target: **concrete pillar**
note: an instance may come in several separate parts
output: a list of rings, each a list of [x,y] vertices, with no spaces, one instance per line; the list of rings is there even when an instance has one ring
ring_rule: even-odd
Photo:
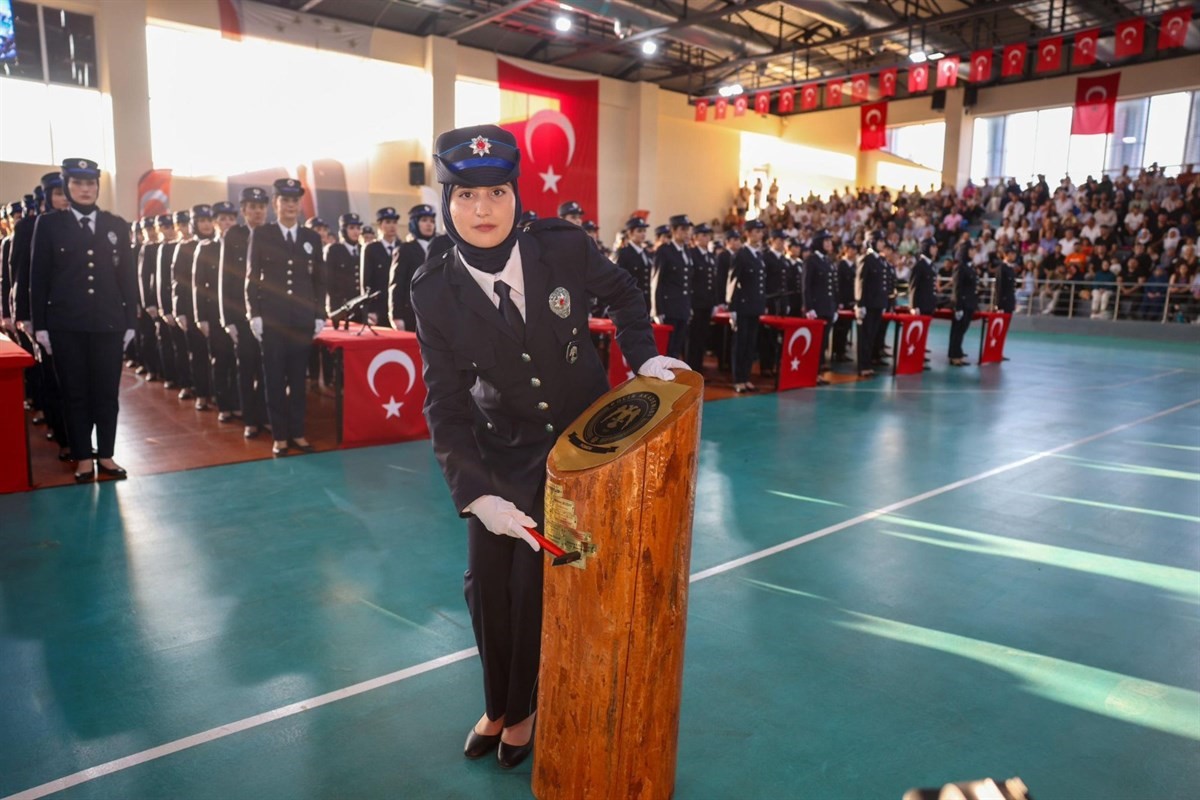
[[[964,185],[970,174],[974,129],[973,118],[967,115],[964,103],[964,89],[959,87],[947,90],[944,114],[946,123],[942,176],[944,182],[956,187]]]
[[[111,154],[95,153],[96,160],[104,160],[106,155],[111,156],[112,162],[101,165],[111,176],[111,196],[101,198],[103,206],[129,219],[137,215],[138,207],[137,184],[141,176],[152,167],[146,38],[147,0],[123,0],[117,3],[105,3],[103,12],[95,15],[96,43],[100,89],[110,99],[113,123]]]
[[[636,124],[636,157],[631,165],[635,172],[636,209],[647,209],[660,216],[665,212],[655,207],[657,196],[655,180],[658,173],[657,153],[658,147],[659,92],[658,85],[644,82],[637,85],[636,106],[637,115]]]
[[[434,144],[438,135],[455,127],[456,107],[456,85],[458,66],[457,41],[448,38],[431,36],[425,38],[424,67],[431,80],[432,113],[430,117],[431,123],[428,140],[422,142],[425,152],[427,186],[434,184],[432,155]]]

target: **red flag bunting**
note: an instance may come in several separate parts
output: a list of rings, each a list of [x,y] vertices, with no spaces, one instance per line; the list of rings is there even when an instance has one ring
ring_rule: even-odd
[[[909,67],[908,74],[908,91],[910,94],[927,91],[928,87],[929,69],[927,62]]]
[[[958,56],[947,56],[937,61],[937,88],[953,88],[957,83],[960,60]]]
[[[836,80],[826,84],[826,94],[825,107],[840,107],[842,104],[842,84],[840,80]]]
[[[817,107],[820,84],[808,84],[801,89],[801,106],[802,110],[807,111],[813,110]]]
[[[1114,129],[1114,110],[1119,88],[1120,72],[1116,72],[1093,78],[1086,76],[1078,78],[1071,130],[1071,135],[1087,135],[1112,133]]]
[[[167,213],[170,207],[170,199],[172,171],[168,169],[147,171],[138,181],[138,217],[155,216]]]
[[[795,87],[789,87],[781,91],[779,100],[778,109],[780,114],[789,114],[794,112],[795,108]]]
[[[524,209],[534,211],[541,217],[554,217],[561,202],[568,199],[577,201],[586,209],[597,208],[599,89],[599,81],[595,79],[563,79],[529,71],[501,59],[498,64],[498,81],[500,90],[530,96],[540,102],[529,106],[538,110],[529,114],[527,119],[513,118],[502,126],[514,136],[521,150],[521,173],[518,186]],[[552,110],[541,104],[546,101],[554,102],[558,110]]]
[[[734,117],[743,117],[748,107],[748,100],[744,94],[735,97],[734,104]]]
[[[1144,49],[1145,18],[1140,17],[1119,23],[1115,30],[1115,54],[1117,58],[1127,58],[1141,55]]]
[[[1063,37],[1059,36],[1041,40],[1038,45],[1038,56],[1035,70],[1040,73],[1058,71],[1062,66]]]
[[[1003,58],[1001,68],[1001,77],[1019,77],[1023,75],[1027,56],[1027,46],[1024,42],[1006,46],[1003,50]]]
[[[880,71],[879,77],[880,96],[884,98],[895,97],[896,91],[897,74],[898,72],[897,68],[890,68]]]
[[[767,115],[770,111],[770,92],[760,92],[755,95],[754,105],[756,113],[762,115]]]
[[[887,143],[886,131],[887,121],[887,101],[860,106],[860,150],[865,151],[881,149],[885,148]]]
[[[728,103],[727,98],[721,97],[716,100],[714,118],[717,120],[723,120],[726,118]]]
[[[1183,47],[1192,17],[1192,7],[1185,7],[1164,13],[1161,19],[1157,46],[1159,50],[1163,50]]]
[[[1096,53],[1100,29],[1097,28],[1081,32],[1075,35],[1072,59],[1072,66],[1079,67],[1092,66],[1096,61]]]
[[[981,83],[991,80],[993,69],[993,52],[991,49],[975,51],[971,56],[969,80],[974,83]]]
[[[223,38],[241,42],[243,32],[241,0],[217,0],[220,32]]]
[[[851,94],[852,102],[859,103],[865,102],[868,99],[870,82],[868,74],[861,74],[853,77],[851,84]]]
[[[695,109],[695,121],[700,122],[705,122],[707,119],[707,114],[709,105],[709,101],[706,99],[701,99],[696,102]]]

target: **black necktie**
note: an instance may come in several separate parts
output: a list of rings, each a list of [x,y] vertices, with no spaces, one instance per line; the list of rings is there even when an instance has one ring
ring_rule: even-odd
[[[292,232],[288,229],[286,236],[286,242],[290,245],[294,244],[294,240]]]
[[[511,288],[505,282],[497,280],[494,285],[494,290],[499,299],[499,311],[501,316],[515,332],[523,343],[525,332],[525,324],[520,312],[511,297]]]
[[[90,218],[86,216],[80,218],[80,222],[82,229],[85,235],[90,236],[92,232],[90,225]]]

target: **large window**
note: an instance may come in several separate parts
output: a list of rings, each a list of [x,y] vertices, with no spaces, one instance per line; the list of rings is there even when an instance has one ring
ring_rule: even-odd
[[[16,0],[11,1],[12,41],[0,63],[0,75],[85,87],[96,87],[97,79],[94,21],[92,16]],[[9,4],[8,0],[0,0],[0,15]]]
[[[276,167],[288,167],[327,158],[347,160],[364,159],[384,144],[428,140],[430,135],[431,81],[420,68],[250,37],[239,42],[223,39],[218,31],[153,25],[146,26],[153,165],[157,168],[168,168],[187,176],[231,175]],[[214,64],[224,78],[212,81]]]
[[[943,166],[945,133],[945,123],[940,121],[932,123],[889,128],[887,132],[887,150],[896,156],[913,162],[936,172],[940,172]]]
[[[752,185],[757,174],[778,180],[780,203],[790,194],[799,199],[806,198],[811,191],[822,196],[855,184],[857,159],[852,155],[786,142],[774,136],[743,132],[741,138],[740,175]],[[764,179],[764,187],[769,186],[770,180]]]
[[[1023,183],[1043,174],[1054,183],[1066,172],[1076,182],[1103,174],[1116,175],[1126,168],[1133,172],[1157,163],[1169,175],[1177,174],[1183,165],[1196,163],[1200,156],[1200,92],[1178,92],[1118,101],[1115,108],[1114,132],[1108,135],[1074,136],[1070,134],[1072,107],[1060,107],[975,119],[971,172],[972,180],[1015,178]]]

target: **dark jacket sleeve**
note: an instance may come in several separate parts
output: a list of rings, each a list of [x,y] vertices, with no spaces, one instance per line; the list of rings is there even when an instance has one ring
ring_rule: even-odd
[[[46,323],[46,306],[49,296],[53,265],[53,246],[51,238],[50,224],[40,224],[50,218],[43,216],[37,218],[34,227],[32,248],[29,271],[29,287],[30,317],[36,330],[44,330]],[[18,274],[15,270],[21,265],[14,261],[14,275]]]
[[[311,276],[314,319],[319,320],[326,320],[325,304],[327,273],[322,247],[318,235],[314,233],[311,239],[314,244],[313,258],[314,262]]]
[[[196,246],[191,242],[182,244],[177,247],[173,256],[170,270],[171,278],[171,284],[172,308],[176,316],[193,317],[194,313],[191,288],[191,275]]]
[[[261,316],[260,289],[262,280],[261,255],[256,253],[255,240],[262,235],[267,226],[261,226],[250,233],[247,245],[246,272],[244,287],[246,310],[246,317],[252,318]]]
[[[411,281],[416,271],[423,262],[424,251],[418,243],[410,242],[398,248],[389,271],[388,300],[388,314],[393,326],[399,321],[404,321],[408,325],[412,320]]]
[[[119,256],[120,260],[118,278],[119,287],[124,303],[125,330],[136,329],[137,311],[140,300],[136,260],[129,239],[130,226],[123,218],[114,216],[113,223],[117,230]]]
[[[617,326],[617,341],[631,369],[636,373],[643,363],[658,354],[643,296],[632,275],[609,260],[595,246],[587,246],[581,249],[585,255],[585,286],[589,294],[599,299],[601,305],[608,307],[609,317]],[[583,234],[585,244],[592,243],[590,238]]]

